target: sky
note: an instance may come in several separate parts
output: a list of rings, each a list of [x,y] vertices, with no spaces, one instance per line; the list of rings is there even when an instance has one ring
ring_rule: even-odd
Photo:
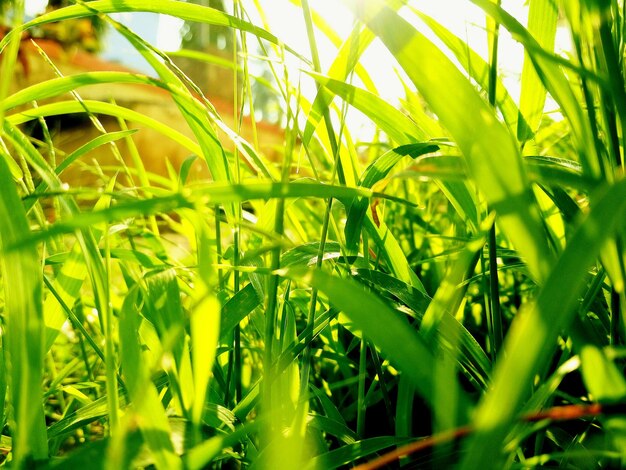
[[[484,15],[480,9],[467,0],[413,0],[413,5],[465,40],[477,52],[485,58],[487,49]],[[309,47],[301,9],[295,6],[288,0],[258,0],[264,10],[272,32],[305,56],[309,56]],[[162,50],[177,50],[180,44],[180,32],[183,22],[177,18],[147,13],[122,13],[113,17],[127,26]],[[396,106],[405,91],[393,70],[396,65],[393,59],[380,42],[374,42],[361,58],[361,62],[371,75],[381,96]],[[504,83],[512,97],[517,100],[519,93],[519,73],[523,59],[523,49],[501,29],[499,61]],[[106,59],[117,61],[146,73],[150,73],[150,68],[125,40],[118,33],[110,32],[107,37],[106,46],[102,54]],[[310,0],[311,7],[319,13],[341,37],[347,37],[352,27],[352,17],[339,0]],[[316,34],[323,70],[332,63],[336,50],[319,30]],[[502,0],[502,6],[524,24],[528,15],[524,0]],[[45,8],[47,0],[26,0],[27,14],[34,15]],[[253,23],[262,24],[253,0],[241,0]],[[306,95],[315,93],[314,82],[303,80],[303,91]],[[294,58],[289,58],[289,62],[295,77],[301,64]],[[565,36],[559,39],[562,44],[568,40]]]
[[[484,54],[486,50],[486,37],[484,31],[484,14],[467,0],[415,0],[414,5],[457,34],[467,39],[471,47]],[[264,10],[272,32],[303,54],[308,55],[309,48],[301,11],[288,0],[259,0]],[[176,50],[180,43],[180,29],[183,23],[179,19],[163,15],[159,16],[147,13],[124,13],[112,16],[117,20],[126,25],[161,49],[166,50]],[[352,25],[352,19],[349,11],[337,0],[311,0],[309,4],[343,37],[347,37]],[[147,68],[141,64],[126,41],[117,34],[109,34],[103,56],[108,59],[115,60],[138,67],[147,72]],[[374,43],[362,58],[362,64],[376,76],[376,71],[388,70],[395,64],[380,43]],[[515,46],[515,42],[503,38],[500,62],[504,70],[516,70],[523,56],[520,48]],[[323,65],[328,66],[332,61],[335,49],[319,31],[316,38],[320,46],[320,53]],[[505,0],[502,5],[516,16],[524,21],[526,15],[522,0]],[[34,15],[44,10],[47,0],[26,0],[27,14]],[[398,82],[381,83],[380,90],[391,98],[398,95],[402,90]],[[252,0],[242,0],[244,7],[254,23],[262,23]],[[379,82],[384,78],[373,76],[374,80]],[[387,81],[390,74],[385,73]]]

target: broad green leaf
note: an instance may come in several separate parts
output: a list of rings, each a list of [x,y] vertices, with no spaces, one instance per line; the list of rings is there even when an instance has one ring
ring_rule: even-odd
[[[403,157],[408,156],[414,159],[426,154],[435,152],[439,150],[439,146],[432,142],[425,142],[421,143],[413,143],[397,147],[381,156],[369,165],[361,177],[359,185],[365,187],[370,188],[382,179],[386,177],[393,168]]]
[[[220,323],[220,338],[223,342],[232,337],[232,332],[237,325],[257,307],[261,305],[262,301],[257,294],[256,290],[252,284],[247,284],[244,288],[240,289],[233,297],[226,302],[222,308],[222,317]]]

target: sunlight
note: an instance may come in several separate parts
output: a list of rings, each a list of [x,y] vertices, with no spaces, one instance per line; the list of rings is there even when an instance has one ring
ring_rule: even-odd
[[[484,14],[480,8],[466,0],[413,0],[402,10],[405,18],[417,27],[436,44],[445,50],[438,38],[413,14],[412,7],[431,17],[466,42],[473,50],[486,59],[487,51],[487,38]],[[243,0],[242,4],[252,23],[262,25],[262,18],[257,9],[258,4],[262,10],[269,30],[304,56],[310,56],[309,43],[301,8],[288,0]],[[352,28],[354,18],[341,2],[311,1],[311,9],[323,20],[322,29],[316,29],[316,39],[323,74],[329,68],[337,54],[337,48],[325,33],[330,32],[343,40],[347,38]],[[400,77],[404,77],[395,60],[379,40],[374,40],[359,61],[368,70],[380,96],[397,107],[405,93]],[[162,50],[173,51],[180,49],[183,20],[171,16],[140,13],[111,15],[116,19]],[[524,55],[523,49],[505,30],[501,28],[498,63],[502,80],[512,98],[518,102],[520,91],[520,77]],[[139,54],[117,32],[109,31],[102,53],[103,58],[121,63],[149,74],[151,69]],[[502,6],[524,24],[527,20],[528,7],[523,0],[503,0]],[[44,11],[47,4],[47,0],[26,0],[26,14],[33,17]],[[298,77],[303,64],[296,58],[287,53],[285,61],[292,77]],[[316,92],[315,82],[307,77],[300,77],[302,94],[312,99]],[[557,51],[568,50],[569,36],[561,27],[557,35]],[[355,113],[352,122],[358,122],[361,118]],[[252,61],[250,67],[260,67]],[[358,79],[354,83],[358,86],[362,85]],[[250,54],[257,54],[253,47]]]
[[[480,9],[466,0],[443,0],[439,1],[415,0],[410,4],[434,19],[466,41],[477,52],[485,58],[487,46],[484,15]],[[268,24],[268,29],[305,56],[310,55],[308,40],[301,9],[287,0],[259,0],[259,4],[263,10]],[[117,14],[115,19],[126,25],[163,50],[177,50],[181,43],[181,29],[184,22],[177,18],[159,14],[158,19],[146,14]],[[381,95],[392,103],[397,105],[404,92],[401,82],[392,71],[395,67],[395,61],[381,43],[377,39],[362,56],[361,62],[368,70]],[[516,98],[519,94],[519,72],[523,58],[523,49],[504,31],[501,38],[499,62],[503,75],[503,79],[512,96]],[[349,35],[353,22],[352,14],[339,2],[313,1],[310,6],[327,24],[330,30],[343,40]],[[118,34],[110,31],[103,52],[103,57],[148,71],[142,60],[132,48],[127,46]],[[323,72],[330,66],[335,57],[337,49],[323,32],[317,30],[316,37]],[[502,6],[523,22],[526,22],[527,8],[521,0],[505,0]],[[26,0],[26,15],[34,16],[44,11],[47,4],[47,0]],[[253,0],[244,0],[243,5],[253,23],[260,24],[261,18]],[[295,74],[301,65],[297,59],[289,56],[285,59]],[[303,92],[308,95],[315,92],[314,83],[304,83]],[[433,34],[425,32],[436,42]],[[413,17],[405,11],[408,20]]]

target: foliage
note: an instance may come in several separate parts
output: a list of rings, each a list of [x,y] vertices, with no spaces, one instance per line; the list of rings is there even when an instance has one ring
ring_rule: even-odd
[[[0,246],[2,253],[0,380],[1,444],[6,464],[18,468],[72,466],[186,468],[334,468],[359,464],[444,468],[619,467],[626,462],[624,350],[626,308],[624,251],[626,184],[623,178],[626,107],[623,1],[530,0],[526,26],[491,0],[470,0],[485,12],[488,40],[487,60],[408,0],[343,0],[357,20],[349,37],[341,39],[306,0],[296,1],[308,34],[310,50],[298,50],[263,24],[252,24],[242,2],[227,10],[172,0],[96,0],[56,9],[23,25],[16,13],[13,32],[0,41],[3,57],[0,87]],[[121,72],[62,77],[22,90],[11,90],[22,31],[94,16],[118,29],[154,68],[157,79]],[[228,30],[236,49],[229,67],[242,71],[231,128],[165,54],[114,21],[110,13],[153,11]],[[82,86],[115,83],[156,87],[171,95],[192,138],[123,106],[81,99]],[[244,109],[255,115],[253,89],[261,84],[280,100],[286,123],[284,151],[279,161],[262,154],[257,137],[247,143],[238,133]],[[128,130],[126,121],[149,125],[195,154],[178,169],[170,165],[167,174],[149,174],[138,158],[127,164],[122,153],[142,131]],[[397,62],[406,91],[402,111],[385,102],[359,58],[377,37]],[[82,148],[66,155],[43,117],[84,111],[101,134]],[[504,29],[526,49],[518,101],[504,87],[498,67],[498,37]],[[373,142],[356,142],[348,108],[357,108],[377,128]],[[119,150],[120,164],[112,170],[87,161],[89,153],[104,145]],[[574,51],[566,57],[553,52],[558,24],[570,31]],[[79,165],[98,175],[100,189],[78,179],[65,180],[66,170]],[[331,65],[322,70],[318,48],[321,33],[338,47]],[[257,80],[248,67],[258,48],[272,73]],[[193,158],[204,162],[213,178],[200,182],[187,179]],[[117,118],[121,128],[107,133],[98,123],[106,115]],[[22,124],[39,119],[43,138],[34,139]],[[300,92],[307,79],[318,86],[313,101]],[[292,74],[285,57],[299,59],[302,76]],[[557,113],[544,113],[547,96],[556,104]]]

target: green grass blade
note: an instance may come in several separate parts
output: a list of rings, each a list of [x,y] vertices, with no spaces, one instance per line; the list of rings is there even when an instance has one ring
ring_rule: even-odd
[[[439,340],[441,344],[453,344],[458,341],[458,351],[450,351],[453,355],[458,356],[459,363],[468,371],[470,376],[482,387],[486,388],[489,378],[491,367],[490,361],[481,346],[465,327],[451,313],[452,309],[447,308],[445,314],[441,315],[440,322]],[[407,284],[381,272],[367,269],[354,269],[353,273],[356,279],[375,288],[374,290],[385,296],[390,296],[388,302],[393,302],[395,297],[407,307],[411,309],[416,318],[421,321],[433,299]],[[450,282],[447,278],[444,282]]]
[[[547,91],[535,70],[531,59],[526,54],[524,62],[521,79],[520,112],[525,119],[528,127],[518,125],[517,133],[518,139],[522,142],[531,138],[539,125],[543,112]],[[558,11],[556,2],[552,0],[531,0],[529,8],[528,31],[537,41],[540,46],[548,50],[553,50],[557,27]]]
[[[209,107],[201,105],[193,96],[179,77],[167,66],[162,63],[162,58],[157,56],[157,52],[151,45],[122,25],[111,21],[114,27],[121,33],[155,70],[161,79],[176,88],[187,92],[172,94],[173,98],[186,122],[196,138],[202,150],[202,154],[215,181],[230,181],[230,171],[224,150],[212,125],[220,119],[215,115],[211,115]],[[225,209],[231,217],[234,213],[234,208],[227,205]]]
[[[129,396],[133,406],[134,411],[139,417],[139,426],[146,442],[154,457],[157,468],[166,469],[173,469],[182,468],[181,462],[174,452],[171,440],[171,429],[157,391],[150,379],[150,369],[146,366],[141,352],[142,344],[138,335],[139,327],[139,313],[137,309],[138,292],[135,288],[127,296],[121,311],[119,332],[121,345],[121,360]]]
[[[164,196],[156,196],[149,199],[129,200],[125,197],[117,204],[101,210],[82,213],[78,216],[68,217],[52,225],[46,230],[34,233],[16,243],[14,247],[44,239],[63,233],[71,233],[78,229],[87,228],[97,223],[119,221],[128,218],[158,214],[180,209],[193,209],[199,207],[206,207],[207,203],[216,204],[233,203],[260,199],[287,198],[325,198],[332,197],[344,202],[349,201],[356,197],[375,197],[395,199],[391,196],[376,193],[369,189],[360,187],[355,188],[309,182],[295,182],[287,184],[266,182],[243,184],[210,184],[191,189],[187,189],[180,193],[168,193]],[[380,237],[383,241],[385,230],[383,226]]]
[[[344,446],[340,448],[318,456],[312,459],[305,468],[308,470],[317,469],[333,469],[348,465],[361,458],[366,457],[390,447],[397,446],[407,443],[408,439],[404,438],[386,437],[376,437],[374,438],[366,439]]]
[[[372,92],[356,87],[347,83],[312,72],[307,72],[320,84],[366,115],[397,144],[409,144],[425,138],[424,132],[410,119],[400,111]]]
[[[14,125],[22,124],[41,117],[52,116],[61,116],[70,113],[84,113],[86,110],[93,114],[103,114],[113,116],[128,121],[136,122],[152,129],[170,138],[194,154],[199,155],[201,154],[200,146],[192,140],[179,132],[163,124],[157,120],[143,114],[121,106],[97,101],[87,100],[80,102],[74,101],[66,101],[44,105],[32,110],[25,111],[7,116],[7,121]]]
[[[140,74],[124,72],[110,72],[106,71],[102,72],[98,71],[75,74],[70,76],[51,79],[19,90],[0,102],[0,108],[6,112],[14,108],[28,104],[34,101],[40,101],[59,96],[84,86],[108,84],[117,84],[143,85],[160,88],[170,92],[170,88],[165,82]]]
[[[48,458],[48,450],[41,391],[44,353],[43,288],[43,276],[38,251],[35,247],[25,247],[15,252],[2,252],[2,281],[4,293],[6,332],[2,339],[8,364],[10,394],[14,411],[10,420],[13,440],[13,463],[18,469],[30,461]],[[8,166],[4,161],[12,157],[3,153],[0,158],[0,216],[4,222],[0,226],[0,247],[4,251],[7,246],[29,234],[30,230],[24,209]]]
[[[371,188],[378,182],[386,177],[396,164],[400,162],[405,156],[416,158],[427,153],[437,151],[439,147],[431,143],[426,142],[405,145],[394,149],[385,153],[371,163],[360,178],[359,185],[367,188]],[[345,227],[346,244],[349,252],[356,253],[360,239],[363,222],[368,206],[368,199],[361,198],[353,201],[351,205],[347,208],[347,219]]]
[[[531,34],[513,17],[500,7],[489,0],[471,0],[510,32],[514,39],[520,42],[525,48],[527,54],[533,61],[534,67],[546,89],[560,106],[560,111],[566,116],[571,127],[575,143],[581,163],[587,176],[596,179],[601,175],[601,163],[594,144],[595,140],[590,128],[586,112],[580,104],[560,66],[561,64],[554,54],[542,48]]]

